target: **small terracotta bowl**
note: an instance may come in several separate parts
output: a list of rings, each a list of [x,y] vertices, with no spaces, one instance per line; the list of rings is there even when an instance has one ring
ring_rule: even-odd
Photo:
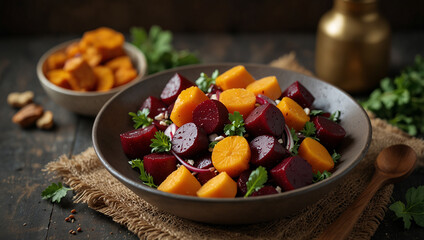
[[[125,52],[131,58],[134,68],[138,71],[138,76],[130,82],[122,86],[103,92],[83,92],[70,90],[57,86],[49,81],[45,76],[46,60],[51,54],[65,49],[69,45],[79,40],[73,40],[57,45],[46,52],[39,60],[36,69],[38,78],[43,88],[51,99],[57,104],[75,113],[88,116],[96,116],[99,111],[106,102],[107,101],[118,92],[131,86],[142,80],[143,76],[145,76],[147,68],[147,63],[144,54],[131,44],[126,42],[123,47]]]

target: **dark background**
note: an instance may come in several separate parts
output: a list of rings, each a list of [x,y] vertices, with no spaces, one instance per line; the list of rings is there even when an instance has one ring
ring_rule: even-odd
[[[26,0],[10,1],[0,0],[0,36],[10,35],[53,34],[80,34],[84,31],[102,26],[108,26],[124,33],[128,32],[131,26],[149,27],[155,24],[159,25],[174,32],[226,32],[235,33],[246,32],[250,33],[263,32],[315,32],[320,17],[331,8],[333,0],[216,0],[210,1],[188,0],[124,0],[120,1],[112,0]],[[424,30],[424,0],[385,0],[379,2],[380,11],[389,21],[394,31]]]

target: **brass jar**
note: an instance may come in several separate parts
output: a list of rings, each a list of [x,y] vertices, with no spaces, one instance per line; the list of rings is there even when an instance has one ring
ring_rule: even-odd
[[[315,69],[318,77],[351,93],[357,93],[367,91],[373,89],[378,84],[379,80],[386,76],[387,72],[390,55],[390,28],[388,22],[379,14],[377,6],[377,0],[335,0],[333,8],[322,17],[318,26],[316,48]]]

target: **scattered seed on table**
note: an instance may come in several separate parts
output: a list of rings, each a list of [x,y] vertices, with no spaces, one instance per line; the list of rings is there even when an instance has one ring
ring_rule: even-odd
[[[82,232],[82,231],[81,227],[78,227],[77,230],[78,232]]]
[[[23,223],[23,226],[27,226],[27,223]]]
[[[73,214],[75,214],[77,212],[76,209],[72,209],[71,212]]]
[[[70,220],[71,219],[74,219],[75,218],[74,215],[70,214],[72,215],[69,215]]]
[[[71,220],[69,219],[71,218],[67,217],[66,216],[65,221],[69,222]]]

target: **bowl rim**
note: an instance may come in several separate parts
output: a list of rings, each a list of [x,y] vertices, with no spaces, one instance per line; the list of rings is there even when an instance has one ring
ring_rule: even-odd
[[[45,52],[40,58],[37,63],[36,68],[36,72],[39,80],[42,84],[55,91],[66,95],[73,96],[78,96],[91,97],[107,95],[114,94],[122,90],[132,86],[138,82],[144,77],[146,76],[147,68],[147,61],[144,53],[137,48],[132,44],[128,42],[124,42],[123,47],[125,52],[130,52],[135,55],[138,62],[138,66],[135,66],[138,72],[138,74],[135,79],[124,85],[111,89],[107,91],[86,91],[88,92],[70,90],[58,86],[49,81],[45,75],[43,71],[43,66],[48,57],[54,53],[59,51],[65,48],[71,44],[80,41],[81,37],[76,39],[72,39],[56,45]]]
[[[163,192],[145,185],[140,181],[135,181],[121,174],[110,164],[108,162],[105,157],[100,151],[96,134],[98,130],[98,125],[100,120],[107,108],[114,99],[125,93],[127,89],[122,91],[115,95],[107,101],[97,115],[93,124],[92,135],[93,147],[99,159],[104,166],[114,177],[136,189],[141,189],[143,191],[147,191],[151,194],[172,199],[173,200],[183,200],[201,203],[214,203],[225,204],[244,203],[261,200],[264,201],[268,201],[283,200],[287,198],[292,198],[306,193],[312,191],[317,191],[327,185],[330,185],[347,175],[365,156],[370,146],[372,137],[372,128],[370,120],[366,112],[355,99],[343,90],[313,76],[310,76],[293,71],[263,64],[249,63],[238,63],[226,62],[224,63],[218,63],[196,64],[174,68],[150,75],[145,78],[143,82],[161,75],[182,70],[193,69],[205,67],[232,67],[238,65],[242,65],[246,67],[269,68],[279,71],[288,71],[300,76],[310,78],[337,89],[349,98],[354,104],[358,106],[366,118],[366,127],[368,127],[367,138],[365,145],[361,152],[356,155],[356,160],[349,164],[344,171],[322,181],[305,186],[301,188],[276,194],[244,198],[245,197],[225,198],[202,198],[195,196],[188,196]]]

